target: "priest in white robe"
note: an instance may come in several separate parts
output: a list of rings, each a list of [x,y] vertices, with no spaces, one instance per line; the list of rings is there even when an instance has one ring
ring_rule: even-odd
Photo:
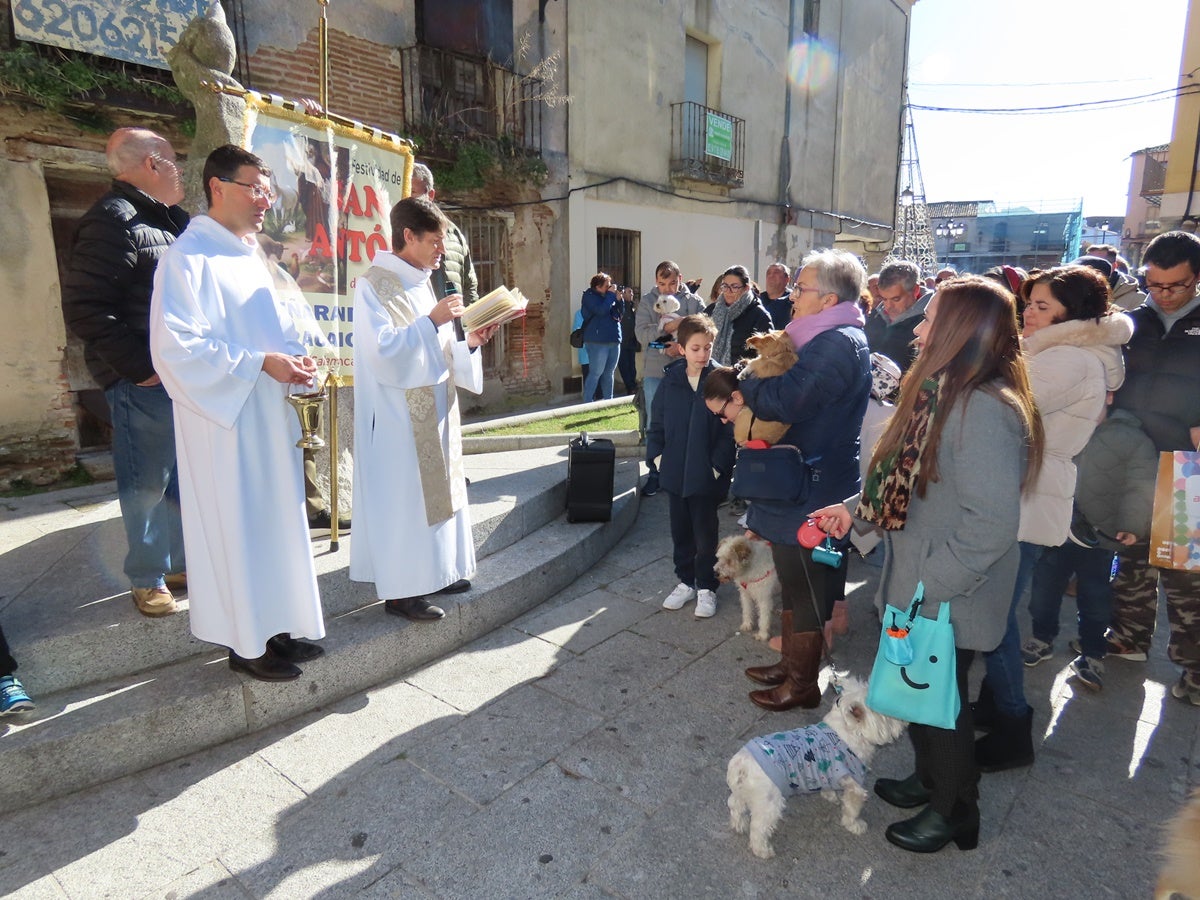
[[[196,217],[158,263],[151,306],[151,351],[155,367],[174,403],[182,517],[188,572],[191,631],[198,639],[228,647],[230,667],[262,680],[286,681],[302,674],[296,663],[320,656],[323,648],[304,639],[321,639],[325,633],[306,518],[298,419],[287,401],[289,386],[312,386],[317,365],[307,356],[295,325],[277,295],[255,238],[272,200],[269,169],[253,154],[228,144],[209,155],[202,175],[210,213]]]
[[[355,340],[354,410],[355,418],[355,529],[351,541],[350,579],[374,583],[386,612],[419,621],[440,619],[445,613],[426,596],[467,591],[476,565],[461,453],[461,436],[456,388],[479,394],[484,386],[479,347],[494,335],[495,325],[458,338],[454,320],[463,314],[462,294],[437,298],[430,284],[430,275],[440,265],[448,220],[429,199],[407,197],[390,212],[394,253],[376,255],[371,268],[356,280],[354,304]]]

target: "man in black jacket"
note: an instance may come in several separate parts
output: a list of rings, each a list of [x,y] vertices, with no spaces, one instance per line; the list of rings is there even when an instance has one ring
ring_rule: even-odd
[[[1125,409],[1136,416],[1159,451],[1200,450],[1200,295],[1200,237],[1176,230],[1157,236],[1145,251],[1147,301],[1129,314],[1136,329],[1125,351],[1126,379],[1112,400],[1114,408]],[[1166,599],[1169,625],[1168,657],[1184,670],[1172,690],[1173,697],[1200,707],[1200,571],[1152,567],[1145,559],[1123,554],[1113,588],[1112,623],[1108,633],[1108,655],[1131,660],[1145,660],[1154,630],[1160,588]]]
[[[129,547],[124,566],[138,610],[151,618],[176,612],[176,604],[164,580],[167,575],[183,576],[184,564],[171,401],[154,370],[149,349],[149,312],[154,273],[158,260],[189,222],[187,213],[178,205],[184,196],[181,172],[169,141],[143,128],[120,128],[110,137],[105,151],[114,178],[110,190],[81,218],[63,288],[63,304],[67,327],[84,342],[87,367],[105,393],[113,418],[112,450],[121,510]]]

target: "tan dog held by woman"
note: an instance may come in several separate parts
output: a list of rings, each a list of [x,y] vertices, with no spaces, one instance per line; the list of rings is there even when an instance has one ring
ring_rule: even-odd
[[[794,366],[798,357],[791,339],[784,330],[755,334],[746,340],[746,344],[755,349],[757,356],[747,361],[738,380],[750,377],[767,378],[784,374]],[[790,425],[756,418],[747,407],[738,414],[734,424],[734,439],[739,446],[751,439],[763,440],[772,446],[784,437]]]
[[[1154,895],[1155,900],[1167,900],[1175,895],[1200,900],[1200,788],[1196,788],[1181,811],[1168,824],[1166,830],[1166,840],[1162,853],[1165,861],[1161,870]]]
[[[732,582],[737,584],[742,613],[739,629],[742,633],[754,633],[755,638],[761,641],[768,640],[772,611],[780,598],[781,588],[774,566],[770,545],[760,540],[751,540],[739,534],[724,538],[718,545],[714,570],[721,583]],[[756,633],[754,624],[756,611],[758,625]]]
[[[768,734],[752,739],[730,759],[727,767],[728,801],[731,828],[738,833],[749,833],[749,847],[756,856],[766,859],[775,855],[770,842],[789,795],[819,791],[829,802],[842,804],[841,825],[856,836],[864,833],[867,827],[860,814],[868,796],[864,784],[867,769],[878,747],[895,741],[905,730],[905,722],[875,712],[866,705],[867,684],[859,679],[848,676],[842,680],[842,692],[824,719],[819,723],[791,731]]]

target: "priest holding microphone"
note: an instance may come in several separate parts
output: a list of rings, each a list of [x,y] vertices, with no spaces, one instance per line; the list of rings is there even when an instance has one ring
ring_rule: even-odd
[[[457,387],[479,394],[484,388],[480,346],[491,339],[498,326],[488,326],[463,335],[457,321],[464,309],[461,293],[437,298],[430,277],[442,262],[448,220],[430,199],[412,196],[397,203],[391,212],[393,253],[376,255],[371,268],[356,280],[354,303],[356,342],[355,383],[355,532],[351,544],[350,578],[373,583],[387,613],[418,621],[437,620],[446,614],[427,597],[467,591],[476,566],[463,465]]]

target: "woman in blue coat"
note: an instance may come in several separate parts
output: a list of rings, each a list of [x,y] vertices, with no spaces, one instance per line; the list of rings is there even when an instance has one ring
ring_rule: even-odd
[[[593,276],[589,288],[583,293],[581,304],[584,321],[584,348],[588,354],[589,368],[583,387],[583,397],[586,402],[592,401],[599,383],[602,399],[611,399],[613,395],[613,374],[618,362],[622,337],[621,320],[625,310],[625,304],[613,287],[612,278],[601,271]]]
[[[746,676],[767,688],[750,693],[752,702],[770,711],[817,707],[822,694],[817,680],[822,654],[822,628],[835,602],[845,596],[846,558],[835,568],[813,562],[811,552],[799,546],[797,532],[810,510],[854,495],[859,485],[859,437],[871,385],[869,354],[858,299],[866,284],[866,272],[856,257],[844,250],[829,250],[809,255],[804,261],[791,292],[794,314],[788,329],[797,350],[797,361],[787,373],[773,378],[742,380],[736,393],[759,418],[792,424],[780,443],[797,446],[809,466],[807,488],[800,500],[752,496],[746,520],[751,531],[769,540],[782,591],[782,657],[776,665],[746,669]],[[732,422],[742,404],[731,397],[728,404],[706,395],[709,409]]]

